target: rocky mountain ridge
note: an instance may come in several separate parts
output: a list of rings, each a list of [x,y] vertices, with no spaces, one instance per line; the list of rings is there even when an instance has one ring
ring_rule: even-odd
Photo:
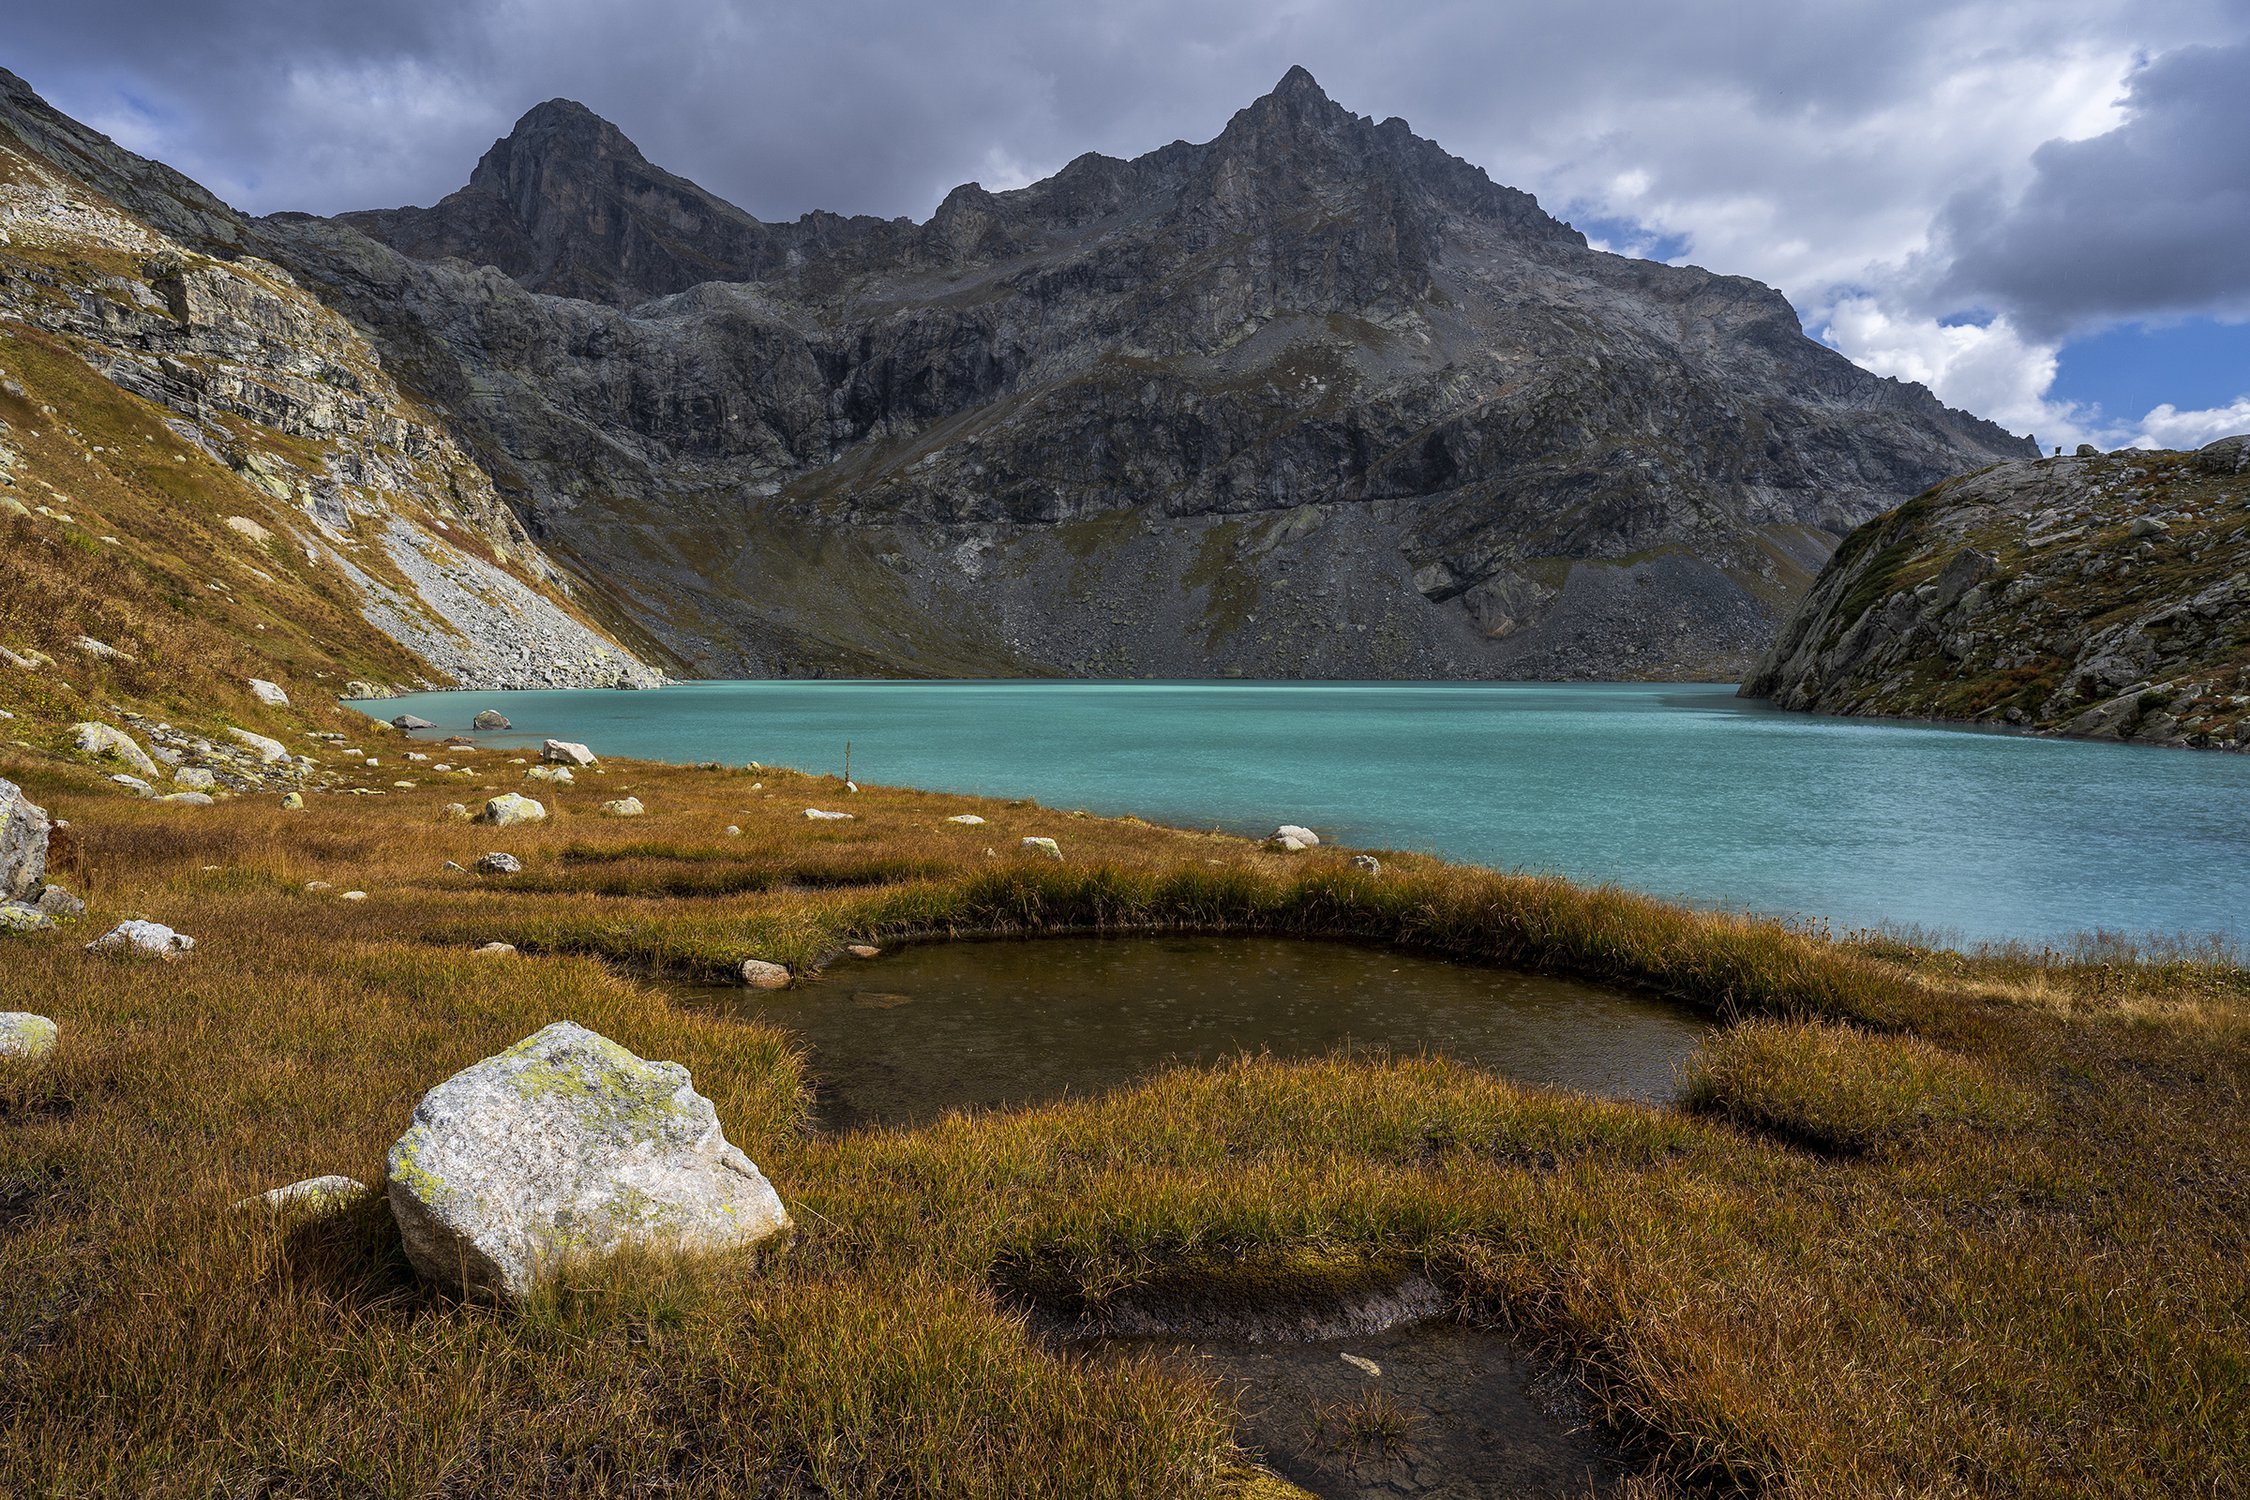
[[[1869,375],[1803,335],[1785,299],[1754,282],[1612,256],[1404,125],[1351,115],[1298,69],[1206,144],[1177,143],[1127,162],[1090,155],[1020,191],[957,188],[926,224],[824,215],[768,226],[651,166],[609,125],[565,102],[541,105],[436,209],[259,221],[271,252],[371,329],[397,371],[443,411],[542,540],[604,582],[609,602],[702,671],[1379,676],[1722,676],[1740,670],[1848,528],[1946,475],[2030,448],[1908,386]]]
[[[1849,537],[1743,688],[1745,695],[1821,712],[1965,720],[2075,736],[2250,751],[2250,437],[2232,437],[2190,454],[2126,450],[2003,464],[1938,486]]]
[[[648,163],[615,127],[565,100],[538,106],[435,208],[239,221],[175,175],[45,122],[49,152],[86,163],[196,248],[221,258],[254,249],[366,329],[388,374],[435,414],[596,614],[704,673],[1582,677],[1738,674],[1846,530],[1947,475],[2030,451],[2027,442],[1860,369],[1804,335],[1784,298],[1753,282],[1611,255],[1399,122],[1351,115],[1299,68],[1205,144],[1176,143],[1127,162],[1087,155],[1044,182],[1006,193],[957,188],[927,223],[820,215],[768,225]]]

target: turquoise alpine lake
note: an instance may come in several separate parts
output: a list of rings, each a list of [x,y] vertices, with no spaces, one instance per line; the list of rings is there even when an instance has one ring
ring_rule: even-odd
[[[599,754],[683,763],[759,761],[816,773],[850,773],[862,781],[1004,797],[1254,835],[1297,822],[1351,848],[1418,850],[1458,861],[1614,884],[1692,904],[1827,921],[1835,930],[1905,926],[1946,941],[2062,941],[2084,933],[2250,938],[2250,755],[2137,748],[1938,726],[1805,715],[1739,699],[1724,685],[1266,682],[700,681],[649,691],[436,692],[357,705],[372,715],[418,714],[444,733],[466,733],[480,708],[506,713],[513,730],[475,737],[492,746],[580,740]],[[1098,831],[1059,821],[1051,831],[1071,854],[1098,854]]]

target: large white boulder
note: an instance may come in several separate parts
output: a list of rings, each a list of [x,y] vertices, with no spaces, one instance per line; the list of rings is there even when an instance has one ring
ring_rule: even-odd
[[[268,680],[251,678],[246,680],[249,690],[258,701],[269,706],[289,706],[290,701],[285,691],[277,684]]]
[[[544,742],[542,754],[546,761],[582,767],[591,766],[596,763],[596,757],[585,744],[549,739]]]
[[[474,821],[491,826],[506,827],[546,820],[546,808],[537,800],[514,793],[507,793],[487,801],[483,811]]]
[[[27,1012],[0,1012],[0,1059],[30,1060],[46,1056],[56,1048],[58,1037],[58,1028],[55,1022],[44,1016]]]
[[[636,796],[629,796],[624,798],[606,801],[601,804],[599,810],[602,815],[612,817],[637,817],[645,814],[645,807]]]
[[[77,749],[82,753],[121,760],[130,766],[143,778],[157,778],[162,774],[153,759],[125,732],[107,724],[87,721],[72,725]]]
[[[37,896],[44,884],[50,821],[44,809],[31,802],[17,785],[0,777],[0,901],[29,901]]]
[[[1320,843],[1320,838],[1314,831],[1300,825],[1285,825],[1279,826],[1269,838],[1271,842],[1281,843],[1292,840],[1301,848],[1317,847]]]
[[[638,1245],[670,1253],[742,1250],[790,1229],[792,1221],[768,1180],[741,1150],[725,1140],[712,1103],[694,1091],[688,1070],[673,1062],[648,1062],[607,1038],[567,1020],[552,1024],[501,1053],[466,1068],[426,1094],[388,1158],[388,1194],[410,1261],[427,1280],[474,1297],[521,1298],[568,1263]]]
[[[182,957],[194,947],[194,939],[178,932],[163,924],[139,919],[123,921],[108,932],[86,945],[87,951],[118,956],[159,958],[168,961]]]
[[[256,755],[260,761],[269,764],[288,760],[291,754],[284,745],[272,739],[241,728],[228,728],[227,735]]]

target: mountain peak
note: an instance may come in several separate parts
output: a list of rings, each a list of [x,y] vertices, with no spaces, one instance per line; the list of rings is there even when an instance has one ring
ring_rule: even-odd
[[[1328,97],[1312,74],[1303,65],[1292,65],[1272,91],[1271,96],[1278,98],[1328,102]]]

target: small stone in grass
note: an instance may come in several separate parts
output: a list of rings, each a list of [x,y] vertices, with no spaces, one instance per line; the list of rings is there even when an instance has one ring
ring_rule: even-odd
[[[828,821],[853,820],[855,815],[843,812],[817,809],[807,807],[802,813],[807,820]]]
[[[489,956],[514,956],[519,952],[515,945],[498,941],[492,941],[479,946],[475,951],[478,955]]]
[[[487,852],[476,861],[475,868],[479,874],[519,874],[523,868],[521,861],[509,852]]]
[[[624,798],[606,801],[601,804],[599,810],[602,815],[612,817],[634,817],[641,816],[647,811],[636,795]]]
[[[545,807],[535,800],[512,792],[488,800],[483,813],[475,821],[497,827],[504,827],[527,823],[544,821],[547,815]]]
[[[341,893],[337,899],[344,901],[357,902],[367,900],[367,893],[363,890],[348,890]]]
[[[785,966],[763,960],[753,958],[744,960],[740,969],[741,978],[747,986],[760,989],[773,989],[787,986],[790,981],[790,972]]]
[[[737,838],[742,837],[742,829],[736,825],[727,825],[723,831],[726,837]]]
[[[284,810],[303,810],[306,805],[302,792],[292,791],[285,794],[280,801],[280,807]]]
[[[1056,841],[1050,837],[1031,836],[1020,839],[1019,848],[1026,854],[1037,855],[1059,861],[1063,856]]]
[[[87,951],[108,955],[148,957],[169,961],[182,957],[194,947],[194,939],[159,923],[137,919],[123,922],[86,946]]]
[[[1382,866],[1380,862],[1374,855],[1359,854],[1352,857],[1351,864],[1354,869],[1370,875],[1380,874]]]
[[[302,1180],[236,1201],[232,1206],[237,1210],[261,1208],[278,1215],[283,1213],[309,1215],[323,1213],[369,1191],[366,1185],[348,1176],[332,1174]]]
[[[325,892],[333,888],[329,882],[316,879],[306,882],[303,887],[306,892],[311,893]]]
[[[961,814],[949,817],[946,821],[950,823],[968,826],[982,826],[986,820],[976,814]]]
[[[54,1021],[42,1015],[26,1012],[0,1012],[0,1059],[21,1060],[37,1059],[53,1052],[58,1044],[59,1029]]]

